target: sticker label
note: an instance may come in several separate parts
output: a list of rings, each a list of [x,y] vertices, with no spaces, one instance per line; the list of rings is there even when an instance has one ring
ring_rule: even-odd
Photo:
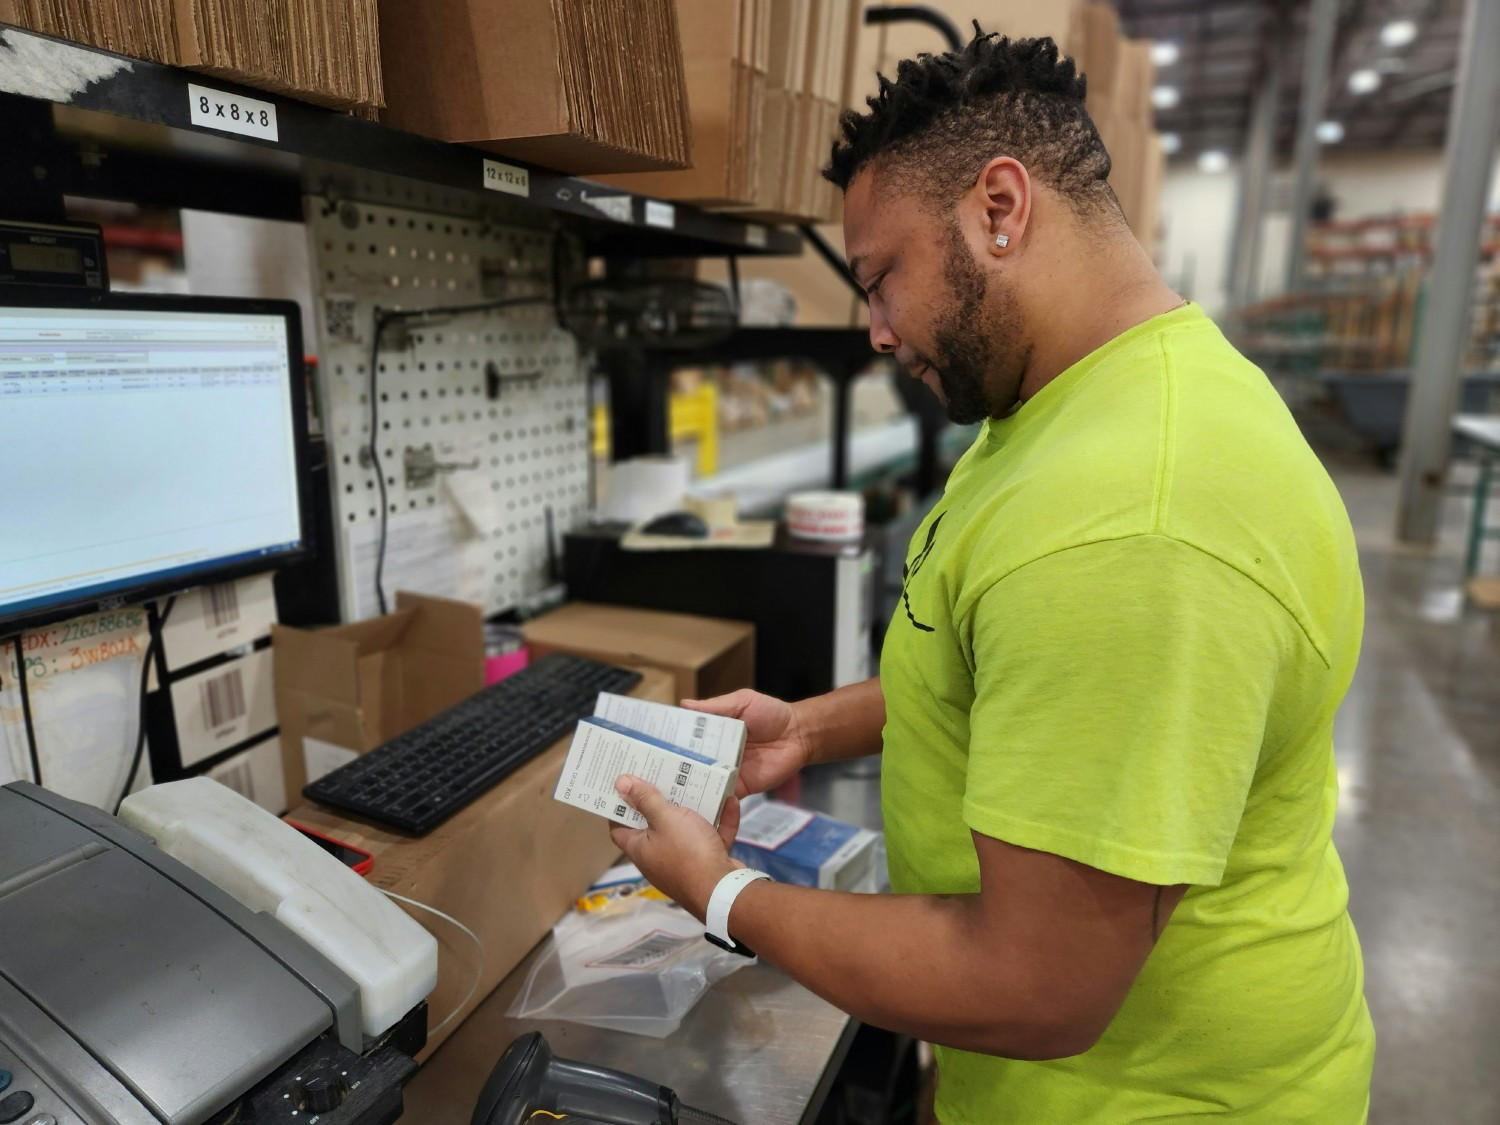
[[[275,142],[279,139],[275,104],[190,83],[188,89],[190,108],[190,121],[194,125]]]
[[[645,200],[645,225],[667,229],[673,229],[675,225],[675,210],[673,205],[655,200]]]
[[[632,221],[632,197],[628,195],[617,195],[603,196],[580,191],[580,200],[610,218],[627,224]]]
[[[750,247],[765,248],[768,244],[768,232],[766,226],[759,224],[748,224],[745,233],[745,241]]]
[[[529,198],[529,170],[495,160],[485,159],[483,163],[483,184],[486,189],[503,192],[525,198]]]
[[[588,963],[587,967],[639,970],[652,968],[668,958],[685,946],[697,942],[698,937],[685,937],[659,929],[620,950]]]
[[[737,835],[737,841],[772,851],[777,850],[809,825],[815,817],[812,812],[784,805],[767,802],[744,814]]]

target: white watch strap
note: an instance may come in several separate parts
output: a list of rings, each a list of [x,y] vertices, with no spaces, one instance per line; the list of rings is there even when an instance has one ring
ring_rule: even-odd
[[[749,868],[740,868],[725,875],[719,882],[712,893],[706,910],[705,925],[707,933],[726,949],[737,949],[736,943],[730,938],[728,926],[732,905],[744,887],[754,881],[771,877],[765,872]]]

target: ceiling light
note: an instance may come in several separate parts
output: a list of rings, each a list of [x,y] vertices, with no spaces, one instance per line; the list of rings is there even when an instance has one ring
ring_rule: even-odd
[[[1180,56],[1180,48],[1176,42],[1164,40],[1154,42],[1151,49],[1151,60],[1158,67],[1167,67],[1176,63]]]
[[[1332,120],[1326,120],[1321,122],[1316,126],[1315,135],[1320,142],[1326,144],[1335,144],[1342,140],[1345,134],[1345,129],[1340,122]]]
[[[1161,135],[1161,145],[1163,153],[1170,156],[1180,151],[1181,147],[1181,139],[1178,133],[1167,132]]]
[[[1417,35],[1417,26],[1414,21],[1406,19],[1392,21],[1385,24],[1379,34],[1380,42],[1388,48],[1398,48],[1403,47],[1413,42]]]
[[[1223,151],[1217,150],[1207,150],[1200,154],[1197,162],[1199,170],[1205,173],[1214,174],[1226,171],[1229,165],[1229,159]]]
[[[1381,86],[1381,77],[1379,73],[1372,69],[1365,68],[1351,72],[1348,81],[1348,87],[1351,92],[1357,95],[1370,94]]]
[[[1172,86],[1160,85],[1153,89],[1151,96],[1152,105],[1156,108],[1165,110],[1174,108],[1180,103],[1180,93],[1177,88]]]

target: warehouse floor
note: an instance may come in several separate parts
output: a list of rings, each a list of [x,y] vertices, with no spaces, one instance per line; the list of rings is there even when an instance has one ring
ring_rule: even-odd
[[[1343,786],[1335,838],[1352,888],[1350,908],[1366,954],[1366,991],[1378,1036],[1371,1125],[1442,1122],[1446,1125],[1493,1125],[1500,1117],[1500,882],[1500,619],[1463,606],[1459,588],[1466,503],[1449,501],[1439,546],[1431,553],[1402,547],[1391,536],[1397,497],[1395,477],[1358,464],[1331,465],[1358,536],[1367,598],[1365,641],[1358,672],[1336,727],[1336,750]]]
[[[1348,873],[1353,916],[1366,954],[1366,991],[1379,1039],[1370,1118],[1373,1125],[1493,1125],[1500,1120],[1500,813],[1500,619],[1463,606],[1459,585],[1466,504],[1456,498],[1446,505],[1443,533],[1435,550],[1419,550],[1395,542],[1396,479],[1363,458],[1341,457],[1328,464],[1349,510],[1359,543],[1367,600],[1366,634],[1359,669],[1335,730],[1342,789],[1335,839]],[[879,827],[878,783],[868,762],[811,770],[802,787],[805,802],[846,820]]]

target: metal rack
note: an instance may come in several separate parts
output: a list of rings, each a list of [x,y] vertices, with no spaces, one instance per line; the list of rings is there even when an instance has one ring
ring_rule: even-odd
[[[375,613],[372,568],[381,503],[369,450],[370,356],[377,310],[436,309],[557,291],[559,269],[580,277],[586,256],[626,264],[648,258],[797,253],[800,234],[646,197],[463,146],[443,143],[214,78],[0,25],[0,204],[9,216],[64,218],[66,196],[124,200],[148,206],[201,209],[304,223],[310,248],[312,298],[320,334],[317,396],[328,446],[329,492],[341,614],[347,621]],[[412,588],[466,598],[493,612],[527,602],[554,581],[554,543],[586,517],[590,502],[589,377],[594,361],[542,306],[472,313],[394,329],[381,340],[378,449],[389,532],[385,589]],[[662,386],[660,420],[651,388],[620,396],[615,422],[648,451],[665,450],[665,373],[650,371]]]
[[[78,194],[172,207],[191,207],[300,221],[302,194],[353,194],[376,178],[398,177],[407,182],[394,186],[400,202],[420,209],[479,214],[497,199],[528,205],[579,232],[592,253],[634,257],[798,253],[801,243],[797,233],[646,197],[467,146],[440,142],[191,71],[123,57],[0,23],[0,96],[0,135],[10,142],[22,141],[41,161],[6,160],[5,197],[53,211],[58,194]],[[214,108],[254,103],[266,107],[268,124],[257,134],[245,134],[211,114],[195,119],[195,108],[207,89]],[[153,128],[121,130],[78,111],[137,122]],[[52,106],[68,108],[52,130]]]

